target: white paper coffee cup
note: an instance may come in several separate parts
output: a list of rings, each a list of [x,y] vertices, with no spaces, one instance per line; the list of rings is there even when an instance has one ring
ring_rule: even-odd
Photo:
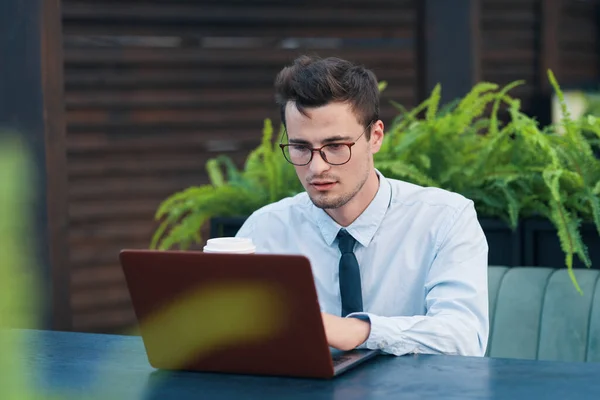
[[[256,249],[251,239],[247,238],[229,237],[217,238],[209,239],[203,249],[204,253],[224,253],[247,254],[251,254],[255,253]]]

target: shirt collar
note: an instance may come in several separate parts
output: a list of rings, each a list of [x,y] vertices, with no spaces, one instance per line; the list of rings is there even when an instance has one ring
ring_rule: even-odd
[[[370,243],[382,222],[391,202],[391,184],[376,168],[376,172],[379,178],[379,187],[376,195],[369,205],[365,210],[352,224],[345,228],[362,246],[367,247]],[[331,218],[324,210],[312,205],[314,219],[327,245],[331,246],[336,238],[339,231],[342,227]]]

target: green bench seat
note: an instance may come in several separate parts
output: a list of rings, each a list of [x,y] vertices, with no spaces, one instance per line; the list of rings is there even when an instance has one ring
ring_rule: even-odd
[[[537,267],[516,267],[490,266],[488,272],[489,291],[490,333],[486,355],[491,357],[588,362],[600,362],[600,270],[580,269],[573,270],[584,295],[576,291],[566,269],[560,269]]]

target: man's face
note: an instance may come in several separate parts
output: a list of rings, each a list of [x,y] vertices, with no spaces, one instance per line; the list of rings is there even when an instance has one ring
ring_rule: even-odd
[[[373,161],[372,154],[379,150],[383,133],[380,127],[379,123],[369,128],[371,133],[371,139],[367,140],[369,133],[358,121],[351,109],[350,105],[343,103],[333,103],[317,108],[306,109],[308,117],[299,112],[293,102],[288,102],[286,109],[286,121],[289,144],[304,144],[315,149],[326,144],[347,143],[357,142],[351,147],[351,159],[343,165],[331,165],[324,161],[319,153],[315,152],[310,163],[304,166],[295,166],[298,177],[313,203],[319,208],[328,209],[335,209],[343,206],[355,197],[367,180],[373,168]]]

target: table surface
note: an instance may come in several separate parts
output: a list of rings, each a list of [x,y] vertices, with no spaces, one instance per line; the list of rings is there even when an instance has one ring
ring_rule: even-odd
[[[123,399],[228,399],[232,398],[257,399],[381,399],[463,399],[480,398],[509,399],[600,399],[600,363],[574,363],[451,356],[411,355],[399,357],[382,355],[331,380],[250,376],[191,372],[168,372],[155,370],[148,363],[141,338],[134,336],[126,336],[46,331],[18,331],[24,339],[26,350],[19,353],[19,363],[24,365],[26,378],[39,390],[52,393],[66,393],[82,399],[91,394],[96,394],[100,398]]]

